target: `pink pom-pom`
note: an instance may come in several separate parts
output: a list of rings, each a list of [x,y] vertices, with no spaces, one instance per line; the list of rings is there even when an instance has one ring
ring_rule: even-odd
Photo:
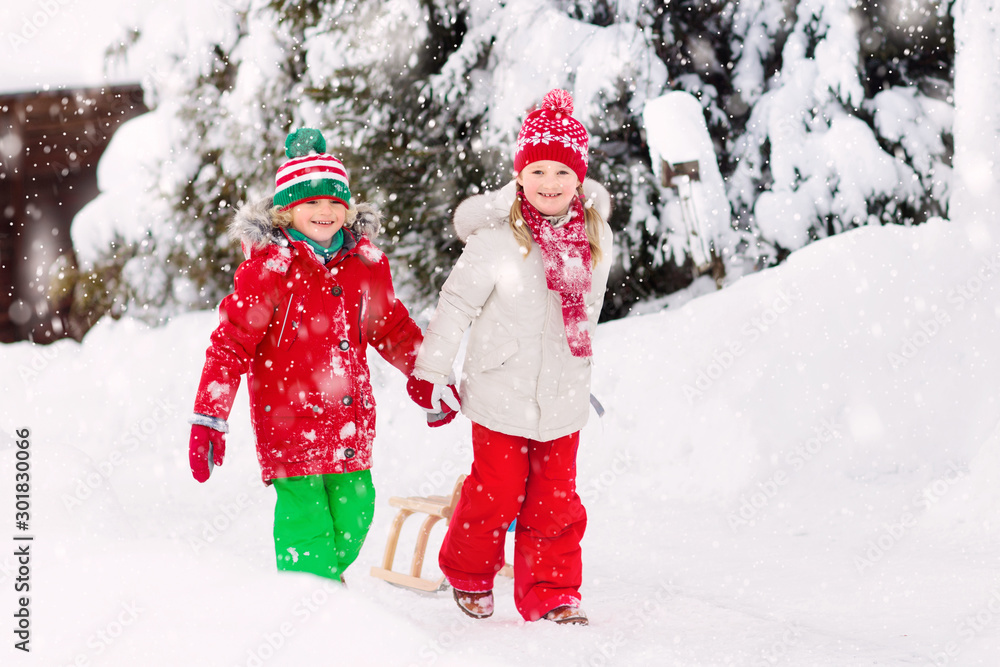
[[[561,89],[553,89],[543,98],[542,108],[571,115],[573,111],[573,99],[570,93]]]

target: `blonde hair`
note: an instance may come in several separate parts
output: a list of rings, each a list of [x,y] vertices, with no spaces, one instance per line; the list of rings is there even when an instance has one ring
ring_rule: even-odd
[[[603,255],[600,243],[600,239],[603,231],[604,221],[594,206],[588,206],[585,203],[584,208],[586,233],[590,247],[592,268],[601,260]],[[521,207],[520,197],[515,197],[509,216],[509,221],[515,238],[522,250],[525,257],[529,254],[533,239],[529,228],[525,221]],[[577,188],[578,195],[585,200],[582,183]],[[522,185],[516,184],[517,192],[523,192]]]
[[[283,208],[279,206],[274,206],[269,213],[273,227],[285,229],[292,223],[292,207]],[[357,208],[352,204],[347,210],[343,227],[350,228],[357,215]]]

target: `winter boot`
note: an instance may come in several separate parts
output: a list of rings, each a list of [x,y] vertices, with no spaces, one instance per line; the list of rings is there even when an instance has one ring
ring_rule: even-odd
[[[561,605],[546,613],[543,618],[559,624],[589,625],[588,619],[584,611],[578,607],[569,605]]]
[[[470,617],[478,619],[488,618],[493,614],[494,608],[494,600],[492,591],[478,592],[467,592],[453,589],[453,595],[456,602],[462,611]]]

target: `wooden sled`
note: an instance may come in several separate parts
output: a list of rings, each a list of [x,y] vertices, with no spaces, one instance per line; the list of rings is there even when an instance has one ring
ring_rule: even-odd
[[[443,519],[447,522],[451,517],[457,505],[466,475],[459,476],[450,496],[433,495],[429,496],[392,497],[388,500],[390,505],[399,509],[391,527],[381,567],[372,566],[371,575],[395,585],[425,592],[433,592],[446,589],[447,585],[444,575],[432,580],[421,576],[428,541],[432,527]],[[392,570],[401,529],[406,519],[415,513],[427,514],[420,528],[415,546],[409,574]],[[513,577],[512,567],[506,563],[500,574]]]

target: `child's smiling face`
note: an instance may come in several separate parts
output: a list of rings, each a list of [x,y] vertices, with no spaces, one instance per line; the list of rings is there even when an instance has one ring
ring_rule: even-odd
[[[580,182],[575,172],[563,163],[550,160],[541,160],[530,163],[524,167],[517,177],[517,182],[522,186],[526,199],[544,216],[560,216],[566,213],[572,200],[576,195]]]
[[[298,204],[291,209],[292,218],[291,227],[324,247],[329,247],[333,238],[343,226],[346,218],[347,210],[343,203],[330,199],[315,199]]]

